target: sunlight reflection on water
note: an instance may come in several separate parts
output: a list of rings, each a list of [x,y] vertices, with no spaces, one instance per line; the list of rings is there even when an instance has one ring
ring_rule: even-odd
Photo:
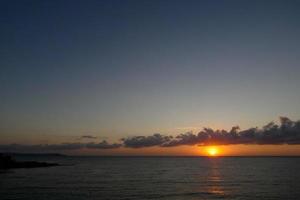
[[[210,165],[208,176],[208,187],[207,189],[208,193],[221,197],[229,196],[229,194],[227,193],[225,193],[224,188],[222,185],[223,179],[222,175],[220,171],[220,162],[218,158],[212,158],[214,159],[210,159]]]

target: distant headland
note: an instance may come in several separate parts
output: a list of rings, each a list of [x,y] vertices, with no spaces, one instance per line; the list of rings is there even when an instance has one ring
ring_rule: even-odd
[[[37,155],[44,156],[45,154],[27,154],[9,153],[0,153],[0,169],[6,169],[25,168],[31,168],[46,167],[59,166],[59,164],[57,163],[37,162],[35,161],[15,161],[17,160],[13,159],[13,156],[22,155]],[[60,154],[46,154],[47,155],[49,156],[50,155],[60,156]]]

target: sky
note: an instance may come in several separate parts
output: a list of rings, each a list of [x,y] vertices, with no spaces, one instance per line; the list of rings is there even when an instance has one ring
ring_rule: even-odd
[[[190,155],[202,154],[198,141],[168,148],[162,147],[165,143],[156,144],[138,149],[127,147],[125,141],[140,136],[149,139],[156,134],[175,137],[190,132],[197,136],[204,126],[229,132],[233,126],[239,126],[241,130],[249,130],[253,127],[261,128],[246,146],[242,136],[237,140],[217,143],[223,145],[225,155],[249,154],[300,155],[299,137],[300,101],[300,22],[300,1],[241,1],[223,0],[183,1],[169,0],[153,1],[129,0],[91,1],[65,0],[26,1],[2,0],[0,6],[0,150],[17,143],[22,150],[43,151],[65,151],[56,146],[49,148],[42,145],[58,145],[65,142],[74,146],[84,143],[84,148],[70,148],[73,154],[97,154]],[[262,135],[267,132],[262,128],[272,120],[279,125],[274,134],[293,134],[295,140],[287,139],[267,143]],[[286,133],[280,117],[288,117],[292,122]],[[101,148],[93,148],[93,144]]]

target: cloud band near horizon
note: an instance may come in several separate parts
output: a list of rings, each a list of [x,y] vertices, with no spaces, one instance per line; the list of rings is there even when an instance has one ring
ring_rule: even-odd
[[[148,136],[138,136],[123,138],[120,139],[121,143],[108,143],[105,139],[98,143],[91,142],[87,143],[73,143],[51,144],[26,145],[22,144],[16,144],[0,145],[0,151],[12,152],[12,151],[16,152],[20,151],[27,152],[51,152],[71,150],[76,150],[85,148],[92,149],[116,149],[121,147],[130,148],[141,148],[158,146],[159,147],[172,147],[184,145],[196,145],[200,146],[219,145],[253,144],[264,145],[277,145],[286,144],[291,145],[300,144],[300,121],[293,121],[286,117],[280,117],[280,125],[271,122],[261,128],[251,128],[244,130],[240,130],[239,126],[234,126],[230,131],[222,130],[214,130],[210,128],[205,128],[197,134],[190,132],[180,134],[174,137],[172,136],[168,136],[158,133]]]

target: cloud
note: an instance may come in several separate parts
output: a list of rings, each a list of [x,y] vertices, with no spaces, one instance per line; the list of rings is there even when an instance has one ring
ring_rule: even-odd
[[[286,117],[280,117],[280,125],[278,125],[273,122],[271,122],[260,129],[258,128],[252,128],[240,131],[240,128],[237,126],[232,127],[231,131],[221,130],[214,130],[209,128],[205,128],[197,134],[194,134],[190,132],[179,135],[172,140],[162,144],[161,146],[166,147],[176,146],[183,145],[198,145],[202,146],[213,145],[222,145],[245,144],[259,144],[263,145],[270,144],[300,144],[300,121],[295,122]]]
[[[46,152],[70,150],[73,150],[83,148],[83,144],[79,143],[64,143],[60,144],[42,144],[32,145],[16,144],[0,145],[0,149],[1,151],[14,152]]]
[[[0,145],[0,151],[5,152],[55,152],[71,150],[76,150],[84,148],[95,149],[113,149],[118,148],[122,146],[122,144],[114,143],[111,144],[104,140],[98,143],[72,143],[52,144],[46,144],[30,145],[16,144]]]
[[[196,145],[200,146],[215,145],[254,144],[265,145],[272,144],[274,145],[287,144],[291,145],[296,144],[300,144],[300,121],[293,121],[286,117],[280,117],[280,124],[278,125],[273,122],[267,124],[261,128],[251,128],[244,130],[240,130],[239,126],[232,127],[230,131],[222,130],[214,130],[210,128],[205,128],[197,134],[190,132],[180,134],[174,137],[172,136],[168,136],[158,133],[148,136],[138,136],[122,138],[120,143],[108,143],[105,139],[98,143],[91,142],[89,143],[73,143],[51,144],[25,145],[19,144],[0,145],[0,151],[5,152],[54,152],[70,150],[76,150],[84,148],[93,149],[116,149],[121,147],[132,148],[140,148],[157,146],[162,147],[173,147],[183,145]],[[89,138],[96,139],[93,136],[86,135],[82,138]]]
[[[84,135],[79,138],[81,139],[97,139],[97,137],[96,136],[88,135]]]
[[[183,145],[189,144],[190,145],[194,145],[198,143],[198,139],[196,135],[195,135],[191,132],[186,132],[188,133],[181,134],[175,137],[175,139],[170,140],[161,144],[160,146],[167,147],[169,147]]]
[[[137,136],[125,138],[122,138],[123,144],[125,147],[134,148],[138,148],[156,146],[160,146],[169,141],[172,139],[172,136],[165,136],[158,133],[157,133],[150,136]]]
[[[240,130],[239,126],[234,126],[230,131],[222,130],[214,130],[210,128],[205,128],[197,134],[190,132],[180,134],[174,137],[161,135],[162,134],[155,134],[151,136],[137,136],[129,138],[122,139],[123,143],[125,147],[134,148],[149,147],[153,146],[170,147],[178,146],[183,145],[197,145],[201,146],[214,145],[223,145],[246,144],[258,144],[262,145],[271,144],[300,144],[300,121],[295,122],[286,117],[280,117],[280,125],[278,125],[273,122],[271,122],[260,129],[258,128],[252,128],[244,130]]]
[[[88,143],[84,146],[87,148],[94,149],[113,149],[118,148],[122,146],[122,144],[116,143],[110,144],[105,140],[101,141],[103,142],[97,143]]]

